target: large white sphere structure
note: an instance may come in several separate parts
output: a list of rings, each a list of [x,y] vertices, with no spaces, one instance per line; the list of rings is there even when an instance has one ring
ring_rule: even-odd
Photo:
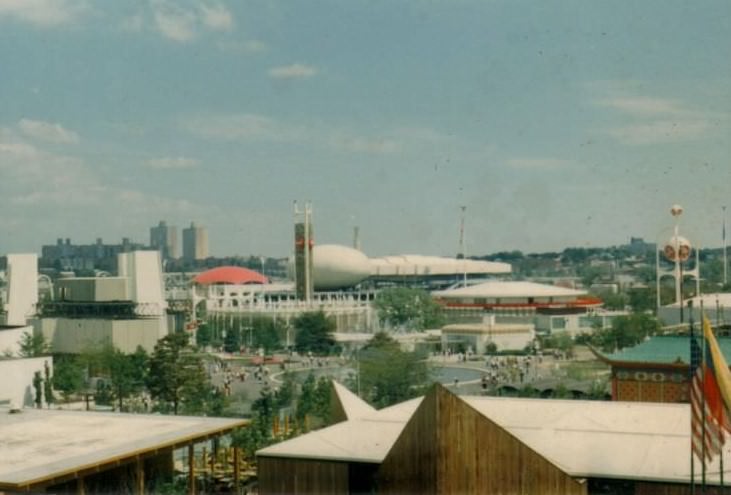
[[[313,250],[313,274],[314,286],[316,290],[330,290],[355,286],[371,274],[371,265],[367,256],[356,249],[341,245],[314,245]]]
[[[673,262],[677,261],[684,262],[689,258],[692,247],[689,241],[685,238],[681,236],[672,236],[665,244],[663,250],[665,256],[668,260]]]

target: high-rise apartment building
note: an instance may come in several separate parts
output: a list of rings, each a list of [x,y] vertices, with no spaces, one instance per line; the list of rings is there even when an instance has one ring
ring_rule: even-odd
[[[200,226],[198,226],[192,221],[189,228],[183,229],[183,259],[191,261],[204,259],[208,257],[208,239],[207,228]]]
[[[173,226],[168,226],[165,221],[160,221],[158,226],[150,228],[150,245],[151,247],[160,251],[163,260],[171,259],[175,259],[179,257],[178,248],[177,227]]]

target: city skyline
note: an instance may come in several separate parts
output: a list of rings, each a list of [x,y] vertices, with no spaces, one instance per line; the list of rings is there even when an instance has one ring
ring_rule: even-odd
[[[359,225],[363,251],[373,256],[398,253],[455,254],[459,249],[460,206],[466,206],[466,255],[518,249],[524,252],[559,251],[566,247],[599,247],[624,244],[633,236],[663,242],[673,221],[668,209],[676,202],[685,206],[681,230],[700,247],[721,247],[722,209],[731,195],[731,29],[731,5],[722,1],[705,1],[702,8],[684,1],[592,3],[569,1],[554,5],[524,1],[400,2],[377,4],[363,2],[261,3],[150,0],[104,5],[82,0],[36,0],[26,3],[0,0],[0,60],[4,69],[0,84],[0,193],[4,199],[0,223],[0,253],[34,251],[62,236],[81,242],[128,237],[146,242],[147,233],[161,218],[182,228],[192,219],[208,228],[212,255],[292,254],[292,200],[312,200],[316,243],[352,244],[353,227]]]

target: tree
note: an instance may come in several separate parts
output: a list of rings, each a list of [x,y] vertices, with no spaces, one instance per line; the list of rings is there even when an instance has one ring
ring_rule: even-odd
[[[263,348],[265,353],[269,354],[273,351],[281,347],[281,334],[284,333],[284,326],[282,322],[278,320],[266,319],[261,318],[253,321],[252,340],[252,346],[255,348]]]
[[[246,457],[254,460],[256,451],[269,445],[273,442],[272,431],[271,432],[276,405],[276,398],[267,384],[260,392],[260,397],[253,402],[252,407],[252,420],[249,427],[240,429],[236,431],[232,434],[232,445],[242,448]]]
[[[613,327],[597,332],[592,342],[606,352],[610,352],[617,349],[633,346],[639,343],[649,336],[655,335],[660,330],[660,323],[654,316],[644,313],[634,313],[628,316],[620,316],[615,318],[612,322]]]
[[[369,402],[377,407],[385,407],[418,396],[429,383],[429,371],[425,362],[414,352],[405,352],[401,350],[398,343],[383,332],[379,332],[371,340],[359,353],[359,371],[362,396]]]
[[[108,354],[108,367],[112,390],[115,399],[119,410],[123,410],[123,401],[130,396],[138,393],[142,390],[144,386],[146,359],[143,358],[144,350],[139,355],[140,348],[137,353],[132,355],[126,355],[117,349],[113,349]]]
[[[209,324],[203,323],[198,326],[196,333],[196,345],[200,347],[205,347],[211,344],[212,334]]]
[[[85,384],[85,370],[83,365],[78,357],[71,355],[61,355],[54,359],[54,371],[53,380],[54,388],[61,391],[65,401],[68,402],[71,396],[82,391]]]
[[[651,288],[634,288],[629,291],[629,304],[633,312],[637,312],[656,311],[656,290],[653,285]]]
[[[424,290],[400,287],[386,289],[380,292],[374,301],[374,305],[378,312],[380,320],[392,326],[420,330],[427,328],[441,327],[443,323],[440,305],[434,301],[429,293]]]
[[[24,332],[19,343],[20,349],[20,355],[23,357],[37,357],[47,355],[49,351],[49,347],[45,340],[44,336],[40,333],[36,334],[32,334],[28,332]]]
[[[310,352],[321,355],[328,354],[336,344],[332,335],[336,327],[334,320],[325,315],[323,311],[321,310],[316,312],[307,312],[302,314],[295,319],[293,323],[296,331],[295,345],[297,352]]]
[[[211,398],[211,386],[205,372],[201,359],[193,354],[193,349],[189,346],[187,334],[181,333],[172,333],[160,340],[156,345],[149,362],[149,372],[147,378],[147,385],[152,397],[159,401],[163,411],[172,408],[173,414],[177,414],[183,404],[187,412],[194,412],[205,408],[206,404]]]
[[[235,352],[239,352],[241,345],[241,332],[239,328],[230,327],[226,332],[226,335],[224,339],[224,350],[231,353]]]
[[[295,395],[296,387],[295,374],[290,371],[284,373],[283,377],[282,384],[276,394],[276,407],[279,409],[286,408],[292,405]]]
[[[295,417],[301,422],[303,422],[306,416],[312,414],[315,409],[315,398],[316,380],[314,374],[310,373],[302,384],[300,394],[297,401]]]
[[[622,293],[618,293],[614,294],[610,292],[602,295],[601,297],[604,303],[604,307],[609,310],[624,310],[629,302],[629,298],[626,294]]]

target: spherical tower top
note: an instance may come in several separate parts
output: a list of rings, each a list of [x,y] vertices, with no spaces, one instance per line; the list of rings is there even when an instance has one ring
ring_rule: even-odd
[[[671,210],[670,211],[673,217],[677,217],[681,215],[683,212],[683,208],[682,206],[678,204],[674,204],[671,208]]]

